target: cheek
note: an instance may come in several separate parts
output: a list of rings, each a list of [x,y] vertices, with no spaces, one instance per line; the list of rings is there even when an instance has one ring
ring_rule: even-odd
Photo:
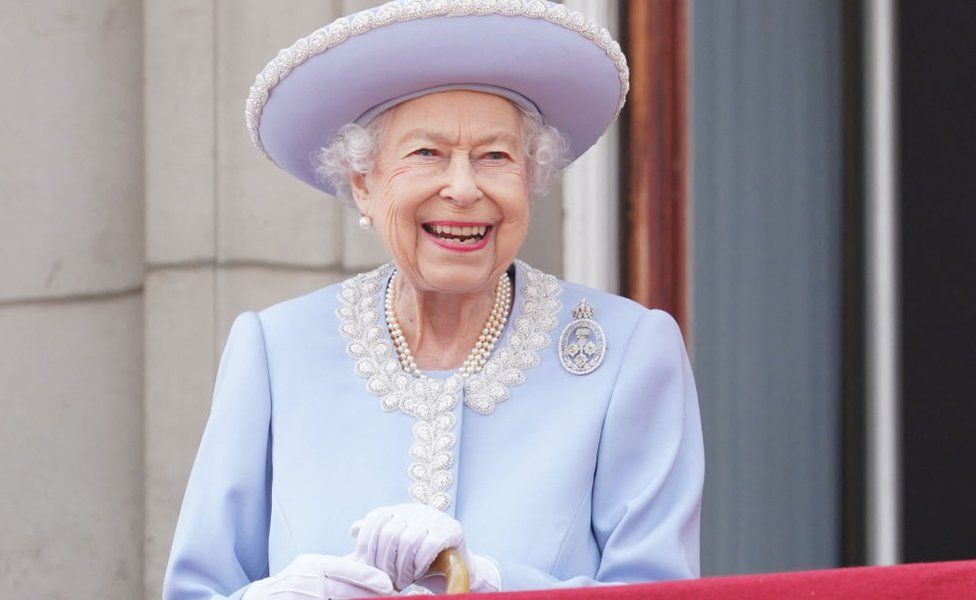
[[[416,235],[413,218],[414,211],[413,207],[404,205],[393,200],[385,208],[382,218],[382,227],[378,228],[381,234],[385,239],[390,250],[396,255],[405,247],[413,245]]]
[[[528,231],[531,214],[531,208],[527,193],[522,192],[500,206],[502,213],[502,225],[499,237],[499,244],[506,249],[515,246],[515,253],[523,243]]]
[[[510,177],[497,182],[489,195],[496,200],[502,213],[502,219],[504,223],[519,227],[527,228],[527,224],[530,214],[529,193],[523,177]]]
[[[411,262],[418,237],[417,211],[427,198],[426,191],[422,186],[423,178],[418,178],[412,170],[403,169],[394,171],[384,180],[379,196],[382,203],[377,230],[384,239],[393,256],[399,261]]]

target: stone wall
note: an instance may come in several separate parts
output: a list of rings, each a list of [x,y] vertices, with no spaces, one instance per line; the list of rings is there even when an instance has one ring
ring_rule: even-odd
[[[128,0],[0,2],[0,48],[7,85],[0,97],[0,320],[0,381],[3,390],[0,424],[0,598],[134,598],[142,592],[142,450],[143,247],[142,4]]]

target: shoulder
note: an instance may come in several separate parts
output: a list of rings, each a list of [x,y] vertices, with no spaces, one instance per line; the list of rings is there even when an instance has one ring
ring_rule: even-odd
[[[343,298],[345,294],[353,293],[356,297],[350,302],[360,306],[366,295],[378,299],[377,287],[384,279],[389,270],[389,265],[384,265],[370,271],[346,276],[312,292],[275,304],[262,310],[258,314],[261,322],[267,330],[288,330],[298,327],[307,327],[309,323],[330,323],[335,320],[337,309],[344,304]]]
[[[310,319],[320,318],[325,312],[332,313],[335,309],[342,282],[336,282],[297,297],[280,302],[261,310],[257,313],[262,324],[267,328],[286,326],[292,323],[306,322]]]
[[[681,342],[682,337],[677,321],[667,312],[660,309],[650,309],[628,298],[558,279],[561,290],[560,297],[562,305],[560,321],[572,320],[572,310],[583,300],[595,308],[595,319],[607,332],[608,340],[615,340],[617,345],[624,343],[629,347],[637,347],[651,343],[670,343]]]
[[[589,385],[604,384],[613,387],[620,383],[621,377],[629,374],[656,375],[662,370],[668,373],[681,366],[687,355],[682,335],[674,318],[663,310],[649,309],[638,303],[620,296],[556,278],[519,263],[525,282],[519,291],[523,299],[523,310],[529,301],[537,305],[541,299],[555,318],[540,320],[553,330],[550,339],[558,346],[552,356],[557,360],[562,361],[563,347],[577,330],[572,327],[577,317],[573,312],[584,300],[588,309],[593,309],[590,319],[600,327],[593,341],[605,348],[603,364],[586,379]],[[531,286],[532,279],[544,285]],[[574,353],[571,343],[566,349]]]

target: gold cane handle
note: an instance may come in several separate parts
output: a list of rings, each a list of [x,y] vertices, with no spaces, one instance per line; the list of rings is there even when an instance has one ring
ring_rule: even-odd
[[[446,581],[445,594],[461,594],[470,592],[470,577],[468,567],[458,550],[454,548],[449,548],[439,553],[431,565],[429,573],[444,575]]]

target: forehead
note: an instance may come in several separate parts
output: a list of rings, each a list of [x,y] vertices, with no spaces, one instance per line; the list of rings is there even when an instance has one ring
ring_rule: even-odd
[[[453,90],[425,95],[392,107],[384,130],[388,141],[395,144],[405,139],[425,134],[441,137],[455,138],[468,135],[520,138],[521,134],[522,118],[519,109],[510,101],[494,94],[464,90]]]

